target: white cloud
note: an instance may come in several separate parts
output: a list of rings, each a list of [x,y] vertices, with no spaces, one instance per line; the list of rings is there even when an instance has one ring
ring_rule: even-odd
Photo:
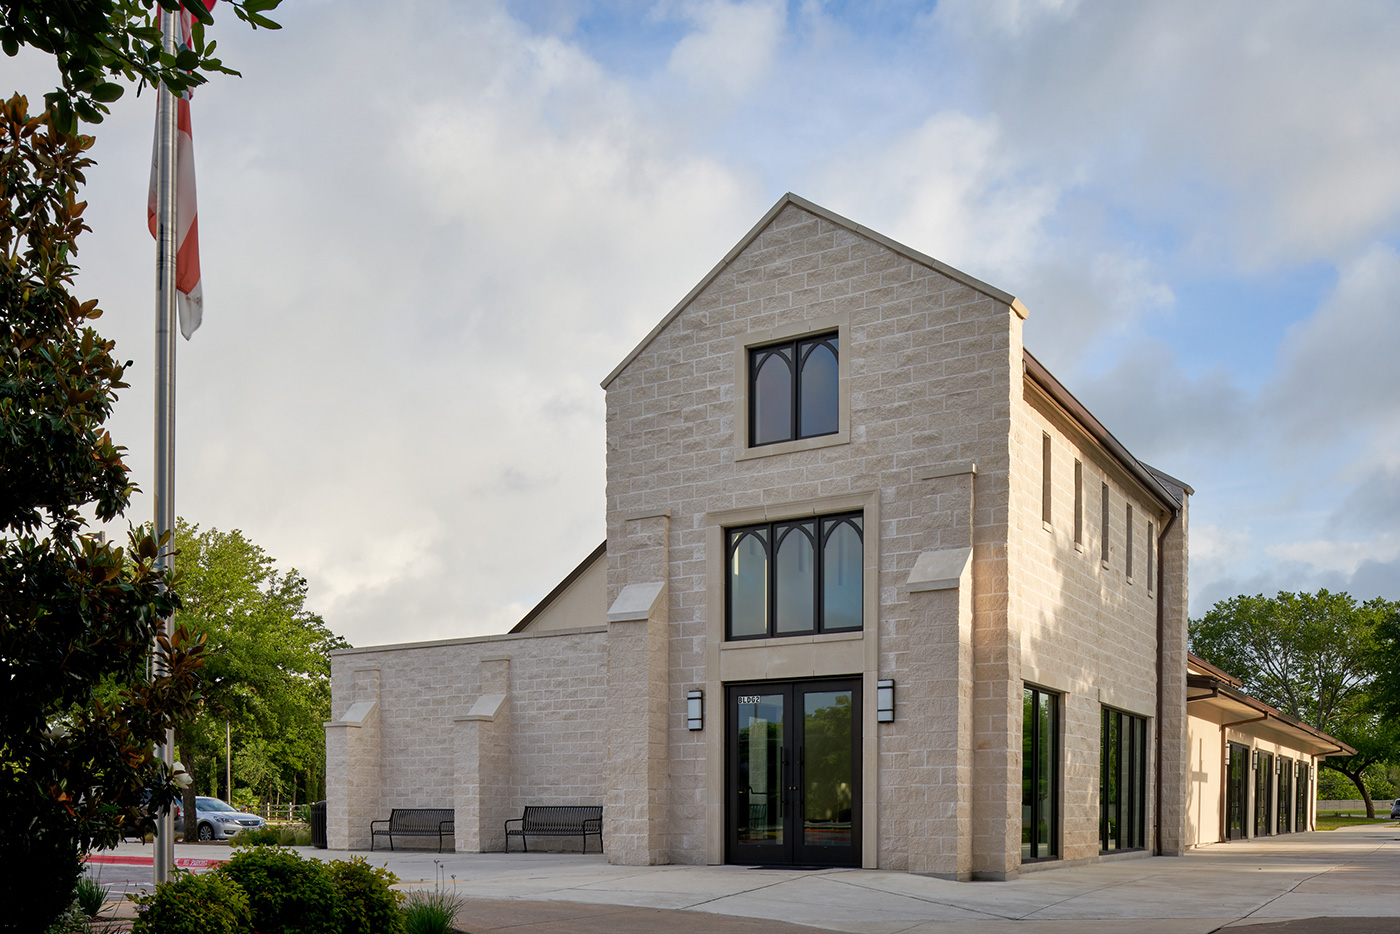
[[[1252,536],[1248,529],[1244,529],[1210,524],[1193,523],[1190,528],[1190,556],[1193,561],[1202,561],[1210,563],[1224,562],[1247,552],[1252,544]]]
[[[1394,351],[1400,344],[1400,255],[1390,246],[1376,244],[1340,266],[1338,284],[1313,316],[1290,329],[1281,348],[1275,378],[1266,405],[1274,419],[1287,428],[1289,441],[1311,443],[1332,442],[1352,432],[1370,433],[1400,427],[1400,370],[1395,366]]]
[[[1394,228],[1400,205],[1400,113],[1392,106],[1400,65],[1392,51],[1400,40],[1400,20],[1389,3],[1362,3],[1326,8],[1301,0],[1283,0],[1260,7],[1191,0],[1122,4],[988,3],[956,0],[939,4],[933,22],[963,40],[982,100],[1016,131],[1018,144],[1067,171],[1087,171],[1097,187],[1128,210],[1173,225],[1203,264],[1226,262],[1262,265],[1346,255]]]
[[[344,2],[283,6],[280,33],[219,28],[220,51],[248,77],[214,81],[194,101],[208,319],[180,355],[179,511],[206,527],[239,528],[312,581],[312,605],[356,643],[439,637],[506,628],[603,536],[603,411],[598,381],[786,188],[796,191],[1021,297],[1031,310],[1026,343],[1140,456],[1193,483],[1193,592],[1198,600],[1229,588],[1400,584],[1400,561],[1382,547],[1400,435],[1392,348],[1400,344],[1400,263],[1391,245],[1400,226],[1400,113],[1393,106],[1400,22],[1383,2],[1327,8],[1292,0],[1256,8],[1189,0],[1117,4],[1025,0],[940,2],[921,28],[910,3],[865,6],[713,1],[536,6],[528,27],[503,3]],[[136,363],[114,427],[140,482],[150,486],[151,256],[143,218],[152,121],[150,96],[122,101],[99,131],[80,292],[104,299],[103,328]],[[1338,285],[1276,346],[1282,311],[1208,295],[1211,277],[1247,296],[1240,269],[1276,269],[1283,276],[1335,267]],[[621,13],[652,41],[637,75],[612,72],[588,39]],[[1229,320],[1208,359],[1272,359],[1271,372],[1246,381],[1199,354],[1206,332],[1176,323],[1188,311]],[[5,59],[6,76],[37,99],[55,79],[45,60]]]
[[[1264,550],[1267,554],[1282,561],[1306,564],[1317,570],[1338,572],[1349,576],[1354,574],[1367,561],[1389,562],[1400,556],[1400,539],[1392,535],[1383,535],[1371,541],[1353,541],[1319,540],[1303,542],[1291,542],[1270,546]]]
[[[224,55],[248,76],[202,89],[194,102],[207,322],[181,349],[177,511],[206,527],[238,528],[311,580],[310,603],[334,628],[358,644],[474,634],[508,628],[604,537],[603,377],[745,230],[763,203],[741,171],[684,150],[634,103],[633,94],[572,44],[530,32],[489,5],[447,15],[439,4],[350,3],[332,20],[289,8],[282,33],[230,36]],[[105,296],[103,326],[136,361],[113,428],[144,486],[150,483],[150,306],[151,254],[143,214],[151,121],[142,100],[99,130],[101,152],[89,192],[94,232],[83,245],[83,288]],[[372,59],[375,79],[340,87]],[[130,513],[137,522],[150,513],[144,496]]]
[[[681,4],[678,12],[697,27],[675,45],[667,68],[695,89],[735,99],[749,91],[770,72],[786,19],[785,0],[751,0],[745,3],[726,0],[696,0]]]

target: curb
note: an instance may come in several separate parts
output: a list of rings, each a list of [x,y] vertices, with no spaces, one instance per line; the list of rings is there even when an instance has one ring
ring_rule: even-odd
[[[88,863],[136,866],[153,866],[153,857],[131,856],[100,854],[92,854],[87,857]],[[188,869],[209,868],[225,863],[226,859],[176,858],[174,862],[176,867]]]

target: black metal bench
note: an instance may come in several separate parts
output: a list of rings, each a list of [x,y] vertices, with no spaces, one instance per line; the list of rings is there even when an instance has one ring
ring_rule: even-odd
[[[511,836],[521,837],[524,852],[528,852],[527,836],[582,836],[583,851],[587,852],[587,837],[593,835],[599,836],[600,852],[603,852],[602,829],[602,806],[526,806],[522,817],[505,821],[506,849],[508,853]],[[511,829],[511,824],[519,824],[518,829]]]
[[[395,835],[404,836],[437,836],[439,840],[439,852],[442,852],[443,841],[446,837],[455,839],[454,810],[450,808],[394,808],[389,819],[371,821],[371,848],[373,852],[375,837],[383,835],[388,836],[391,852],[394,848],[393,841]],[[376,829],[381,823],[388,827]]]

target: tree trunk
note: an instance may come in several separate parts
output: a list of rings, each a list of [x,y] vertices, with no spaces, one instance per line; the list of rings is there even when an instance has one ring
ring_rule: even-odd
[[[1364,767],[1360,770],[1353,772],[1340,768],[1330,763],[1327,767],[1334,769],[1351,780],[1360,793],[1361,799],[1364,802],[1368,819],[1375,819],[1375,807],[1365,783],[1363,775]]]

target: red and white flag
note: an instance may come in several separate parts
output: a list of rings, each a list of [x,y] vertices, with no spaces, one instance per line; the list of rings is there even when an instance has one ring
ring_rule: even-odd
[[[190,93],[187,89],[177,101],[176,186],[176,241],[177,245],[176,298],[181,333],[187,341],[202,322],[203,306],[199,256],[197,208],[190,106]],[[148,200],[148,225],[153,237],[159,238],[157,208],[159,129],[157,125],[157,138],[153,152]],[[176,42],[185,47],[191,46],[193,16],[182,8],[175,12],[179,31]],[[212,10],[215,0],[196,0]]]

